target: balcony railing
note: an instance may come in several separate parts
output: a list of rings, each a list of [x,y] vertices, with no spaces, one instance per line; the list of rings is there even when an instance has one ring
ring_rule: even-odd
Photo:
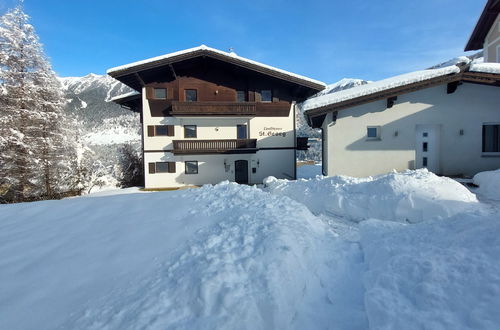
[[[184,102],[172,101],[171,114],[174,115],[185,115],[189,116],[204,115],[221,115],[225,116],[232,115],[256,115],[257,110],[255,102]]]
[[[257,139],[226,139],[222,140],[174,140],[173,143],[174,150],[173,151],[174,154],[206,154],[229,153],[254,153],[257,151],[256,146]]]

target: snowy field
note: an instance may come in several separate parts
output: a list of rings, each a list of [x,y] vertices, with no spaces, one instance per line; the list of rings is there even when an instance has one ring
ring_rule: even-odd
[[[134,188],[99,193],[77,198],[0,206],[0,329],[498,329],[500,322],[500,205],[500,172],[486,172],[473,179],[480,185],[476,195],[457,182],[422,170],[390,174],[374,178],[320,177],[321,166],[309,165],[298,168],[300,180],[290,181],[269,178],[261,188],[225,183],[195,189],[160,192],[141,192]]]

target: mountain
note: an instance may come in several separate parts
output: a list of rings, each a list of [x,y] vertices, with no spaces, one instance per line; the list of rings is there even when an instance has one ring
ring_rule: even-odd
[[[59,78],[67,99],[66,111],[77,119],[82,136],[81,140],[86,150],[90,150],[93,159],[91,171],[95,173],[99,180],[111,185],[115,184],[119,171],[117,167],[119,163],[120,149],[125,144],[131,144],[139,151],[141,138],[139,115],[110,101],[112,97],[130,92],[130,88],[109,76],[90,73],[82,77],[63,77]]]

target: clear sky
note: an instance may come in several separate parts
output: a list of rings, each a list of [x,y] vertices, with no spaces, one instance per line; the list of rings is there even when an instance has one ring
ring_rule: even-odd
[[[413,1],[391,0],[318,0],[301,1],[269,0],[190,1],[161,0],[25,0],[25,11],[29,14],[55,70],[60,76],[81,76],[90,73],[104,74],[108,68],[204,44],[223,50],[233,48],[238,55],[330,83],[346,77],[378,80],[393,75],[424,68],[463,54],[463,48],[487,0],[423,0]],[[16,4],[15,0],[0,0],[0,15]]]

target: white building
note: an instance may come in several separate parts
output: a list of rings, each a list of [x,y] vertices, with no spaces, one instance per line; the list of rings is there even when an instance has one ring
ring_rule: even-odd
[[[485,58],[489,63],[462,57],[434,68],[410,73],[332,93],[311,98],[299,105],[305,113],[308,123],[313,127],[323,129],[323,171],[325,175],[347,175],[359,177],[386,173],[394,169],[398,171],[425,167],[438,174],[470,176],[480,171],[500,168],[500,63],[493,63],[499,60],[500,45],[499,1],[489,0],[466,49],[476,49],[476,45],[485,46]]]
[[[145,168],[145,188],[165,188],[216,183],[225,180],[254,184],[259,183],[267,176],[292,179],[296,177],[296,150],[306,147],[303,139],[297,139],[295,132],[295,102],[303,100],[325,87],[324,83],[240,57],[233,53],[228,53],[204,46],[190,49],[110,69],[108,74],[137,91],[115,98],[115,102],[140,112],[143,129],[143,152]]]

